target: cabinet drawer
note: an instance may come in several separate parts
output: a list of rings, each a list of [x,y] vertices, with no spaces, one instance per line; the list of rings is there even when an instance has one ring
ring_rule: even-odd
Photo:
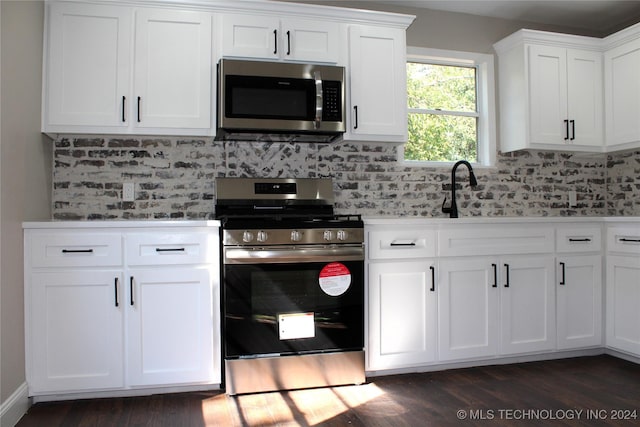
[[[609,228],[607,231],[607,250],[610,252],[616,252],[636,254],[640,254],[640,225],[634,226]]]
[[[556,239],[556,248],[557,252],[597,252],[601,250],[602,246],[601,235],[601,231],[600,227],[589,227],[579,228],[563,228],[557,230]]]
[[[469,227],[441,230],[438,235],[438,248],[440,256],[466,256],[489,255],[543,253],[551,253],[554,249],[554,228],[523,224],[513,226],[506,225],[498,228],[483,226],[479,228],[473,228]]]
[[[125,237],[126,254],[128,265],[156,265],[179,264],[194,264],[209,263],[216,260],[210,259],[216,255],[213,249],[217,236],[212,233],[165,232],[167,233],[130,234]]]
[[[120,233],[83,233],[67,233],[52,233],[31,235],[31,251],[30,258],[32,267],[85,267],[108,266],[122,266],[122,246]]]
[[[397,259],[416,258],[433,257],[436,253],[436,231],[429,229],[418,229],[412,228],[402,229],[398,228],[393,230],[385,231],[371,231],[368,233],[369,241],[369,259]]]

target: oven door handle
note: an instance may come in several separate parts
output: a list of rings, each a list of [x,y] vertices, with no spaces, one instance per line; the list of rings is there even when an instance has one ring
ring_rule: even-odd
[[[326,262],[355,261],[364,261],[364,247],[360,245],[358,246],[324,247],[320,248],[304,247],[289,247],[267,248],[252,249],[242,248],[224,248],[224,264],[261,264]]]

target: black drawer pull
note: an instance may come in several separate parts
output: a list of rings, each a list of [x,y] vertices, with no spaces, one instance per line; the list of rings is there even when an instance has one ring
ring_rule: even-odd
[[[401,247],[403,246],[408,247],[412,247],[416,246],[416,244],[415,242],[405,243],[396,243],[392,242],[391,241],[390,246],[395,247]]]
[[[640,239],[636,239],[620,238],[619,241],[623,242],[627,242],[640,243]]]
[[[114,281],[115,299],[115,307],[118,307],[119,305],[118,293],[118,289],[119,281],[117,277],[116,277]]]
[[[506,273],[506,282],[504,286],[506,288],[510,287],[510,269],[509,264],[507,264],[505,263],[504,265]]]
[[[82,249],[76,250],[62,249],[62,253],[93,253],[93,249]]]
[[[493,270],[494,280],[494,282],[492,286],[493,288],[497,288],[498,284],[497,273],[497,264],[492,263],[491,265]]]
[[[569,238],[569,242],[589,242],[592,240],[589,238]]]
[[[185,250],[185,248],[155,248],[156,252],[184,252]]]
[[[134,306],[135,302],[134,301],[134,278],[132,275],[130,278],[130,305],[133,306]]]
[[[431,275],[432,285],[430,289],[430,291],[434,292],[435,290],[435,268],[434,266],[430,266]]]

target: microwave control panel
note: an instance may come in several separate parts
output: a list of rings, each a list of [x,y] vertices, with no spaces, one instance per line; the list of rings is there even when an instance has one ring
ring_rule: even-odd
[[[325,80],[322,82],[323,98],[323,108],[322,121],[335,121],[339,122],[343,121],[342,112],[342,83],[339,81],[331,81]]]

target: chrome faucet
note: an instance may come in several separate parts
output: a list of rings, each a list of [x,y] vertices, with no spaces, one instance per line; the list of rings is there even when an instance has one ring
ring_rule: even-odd
[[[450,218],[458,218],[458,211],[456,201],[456,170],[461,164],[466,166],[469,171],[470,179],[469,177],[470,186],[473,187],[477,186],[477,181],[471,165],[468,161],[462,160],[455,163],[452,169],[451,176],[451,201],[450,206],[446,206],[447,202],[447,198],[443,201],[442,208],[442,212],[450,214]]]

